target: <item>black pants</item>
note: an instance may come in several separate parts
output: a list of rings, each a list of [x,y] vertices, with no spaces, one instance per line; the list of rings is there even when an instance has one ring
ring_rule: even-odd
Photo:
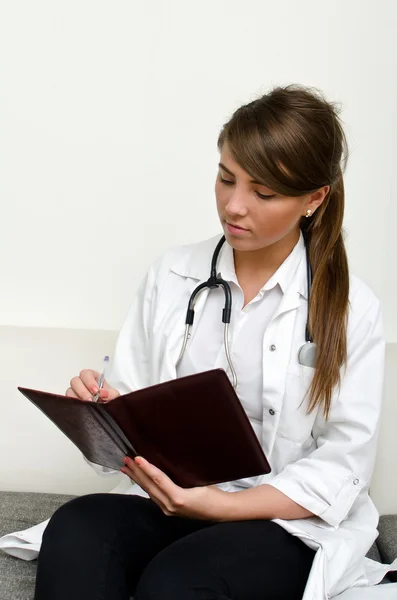
[[[260,520],[217,523],[165,516],[155,503],[150,500],[136,496],[109,494],[93,494],[73,499],[56,511],[46,529],[38,561],[35,600],[128,600],[132,595],[137,600],[283,600],[301,600],[315,553],[272,521]]]

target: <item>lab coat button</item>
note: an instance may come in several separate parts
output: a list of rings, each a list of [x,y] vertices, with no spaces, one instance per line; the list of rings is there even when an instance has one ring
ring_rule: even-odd
[[[269,414],[273,416],[275,415],[275,411],[273,409],[269,409]]]
[[[353,482],[354,485],[357,485],[359,483],[359,479],[355,479]]]
[[[276,350],[276,347],[273,343],[269,348],[270,351],[273,352]]]

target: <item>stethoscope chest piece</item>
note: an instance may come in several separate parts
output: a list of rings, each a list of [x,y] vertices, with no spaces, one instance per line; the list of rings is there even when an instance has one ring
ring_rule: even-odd
[[[298,352],[298,360],[300,365],[315,368],[316,364],[316,353],[317,347],[315,343],[311,342],[307,342],[301,346]]]

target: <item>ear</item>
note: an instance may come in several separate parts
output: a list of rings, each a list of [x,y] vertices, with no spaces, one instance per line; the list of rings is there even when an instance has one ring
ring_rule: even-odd
[[[307,196],[307,200],[304,206],[305,214],[307,210],[311,210],[312,216],[317,209],[323,202],[330,190],[330,186],[324,186]]]

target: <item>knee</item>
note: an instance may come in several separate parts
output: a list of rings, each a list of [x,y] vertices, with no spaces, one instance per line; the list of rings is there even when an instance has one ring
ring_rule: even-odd
[[[67,529],[71,527],[79,526],[87,521],[87,517],[90,520],[97,511],[97,507],[100,494],[92,494],[75,498],[67,502],[56,510],[49,522],[46,531],[53,529]]]
[[[137,496],[100,493],[82,496],[71,500],[59,508],[50,519],[43,536],[43,547],[47,550],[52,547],[57,551],[78,553],[79,554],[94,551],[106,541],[110,543],[116,536],[128,540],[126,523],[130,525],[129,530],[139,529],[139,524],[144,515],[151,514],[154,509],[147,499]],[[134,528],[134,519],[138,524]],[[155,504],[155,509],[159,510]]]
[[[87,539],[87,533],[93,531],[101,518],[101,511],[99,510],[101,505],[101,496],[106,496],[106,494],[92,494],[72,499],[57,509],[49,521],[43,535],[43,545],[47,548],[57,546],[67,547],[69,542],[72,543],[74,548],[78,548],[79,542],[83,539]]]

